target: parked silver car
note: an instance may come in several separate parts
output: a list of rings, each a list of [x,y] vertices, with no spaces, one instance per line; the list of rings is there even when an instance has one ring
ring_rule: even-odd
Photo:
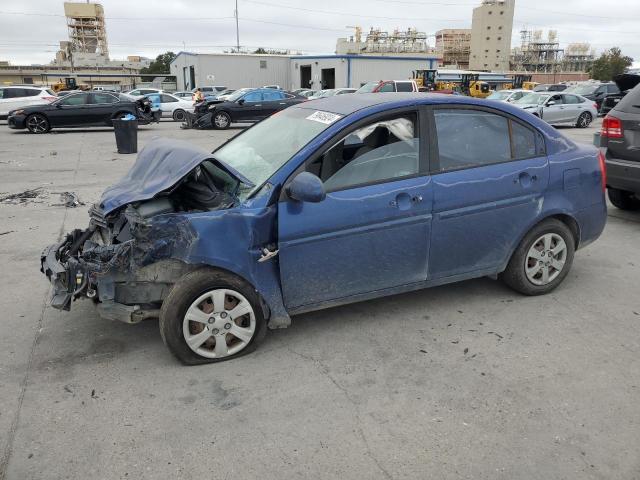
[[[513,102],[513,105],[521,108],[541,118],[551,125],[569,124],[581,128],[587,128],[597,116],[598,109],[596,105],[593,101],[579,95],[574,94],[547,92],[532,92]]]
[[[518,89],[506,89],[493,92],[487,99],[492,100],[502,101],[512,103],[526,95],[531,92],[530,90]]]

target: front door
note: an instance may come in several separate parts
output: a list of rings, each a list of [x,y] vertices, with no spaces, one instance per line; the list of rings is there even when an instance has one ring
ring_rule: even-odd
[[[404,111],[391,116],[368,121],[348,135],[338,138],[320,155],[311,157],[304,166],[304,170],[316,174],[324,183],[328,195],[320,203],[303,203],[286,198],[280,200],[278,213],[279,261],[282,287],[285,305],[290,308],[312,305],[426,280],[430,232],[432,185],[426,171],[426,148],[420,138],[417,111]]]
[[[263,106],[262,97],[262,92],[259,90],[255,90],[249,92],[235,103],[233,113],[233,121],[251,121],[260,118]]]
[[[564,104],[563,96],[560,94],[553,95],[546,101],[542,111],[542,118],[549,124],[568,122],[570,116],[571,108]],[[553,105],[548,104],[553,101]]]
[[[549,176],[549,169],[542,136],[527,125],[491,110],[467,106],[458,108],[434,108],[437,143],[433,172],[433,224],[429,265],[429,280],[481,271],[492,270],[505,266],[514,245],[537,216]]]
[[[55,107],[48,112],[49,119],[52,127],[58,127],[82,125],[86,122],[86,109],[90,94],[88,93],[77,93],[68,95],[59,101],[55,103]]]

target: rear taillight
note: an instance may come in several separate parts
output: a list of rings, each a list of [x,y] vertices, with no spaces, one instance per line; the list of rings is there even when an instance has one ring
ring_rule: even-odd
[[[623,129],[621,120],[611,115],[607,115],[604,119],[602,124],[601,133],[601,137],[614,138],[623,138]]]
[[[593,106],[594,109],[599,110],[597,103],[594,103]]]
[[[603,192],[606,191],[606,181],[607,183],[606,174],[606,168],[605,157],[602,151],[599,151],[598,156],[599,165],[601,173],[602,188]]]

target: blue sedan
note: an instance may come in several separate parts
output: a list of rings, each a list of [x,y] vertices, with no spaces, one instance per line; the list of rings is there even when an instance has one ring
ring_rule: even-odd
[[[606,223],[604,162],[595,147],[576,144],[538,118],[508,104],[456,96],[395,93],[339,96],[292,106],[251,127],[211,153],[171,140],[159,140],[147,145],[126,177],[105,191],[100,202],[91,208],[89,229],[70,232],[62,242],[47,247],[41,256],[42,270],[53,284],[53,307],[69,310],[73,299],[89,298],[102,316],[131,323],[158,316],[162,338],[173,354],[186,364],[223,361],[252,351],[268,329],[289,326],[293,314],[485,276],[500,277],[508,286],[525,295],[543,295],[558,287],[570,271],[575,251],[598,239]]]

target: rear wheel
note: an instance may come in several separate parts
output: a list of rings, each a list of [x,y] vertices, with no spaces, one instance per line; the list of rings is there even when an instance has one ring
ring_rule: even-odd
[[[38,114],[33,114],[28,116],[25,121],[27,129],[32,133],[37,134],[47,133],[50,129],[50,124],[48,120],[44,115]]]
[[[564,279],[570,270],[573,260],[575,248],[575,240],[571,231],[564,223],[556,219],[547,219],[530,230],[518,246],[502,276],[503,281],[511,288],[525,295],[538,295],[545,294],[555,289]]]
[[[189,273],[177,282],[163,303],[160,315],[160,331],[164,342],[173,354],[184,363],[190,365],[228,360],[253,351],[266,333],[266,324],[257,294],[253,288],[241,279],[227,273],[211,269],[202,269]]]
[[[588,112],[585,112],[581,113],[577,120],[576,126],[579,128],[586,128],[591,124],[593,119],[592,115]]]
[[[185,111],[181,109],[178,109],[174,111],[172,116],[174,121],[180,121],[180,122],[184,121],[186,117],[185,112]]]
[[[231,119],[229,114],[225,112],[218,112],[214,113],[213,122],[215,128],[220,129],[228,129],[231,123]]]
[[[640,200],[633,192],[612,188],[608,188],[608,195],[609,199],[613,205],[620,209],[625,210],[640,210]]]

